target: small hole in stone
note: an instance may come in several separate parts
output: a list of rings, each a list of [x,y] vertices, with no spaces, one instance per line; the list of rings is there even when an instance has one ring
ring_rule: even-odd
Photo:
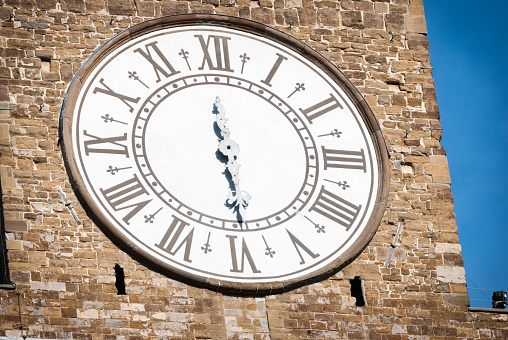
[[[366,304],[366,299],[364,285],[364,281],[358,276],[357,275],[354,279],[350,280],[351,288],[351,296],[355,298],[356,298],[356,306],[365,306]]]
[[[126,295],[125,286],[125,278],[124,269],[122,268],[117,264],[116,263],[114,268],[116,279],[115,285],[117,289],[117,294],[120,295]]]

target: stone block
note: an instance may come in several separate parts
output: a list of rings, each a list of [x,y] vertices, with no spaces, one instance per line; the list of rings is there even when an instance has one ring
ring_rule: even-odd
[[[107,0],[85,0],[85,3],[87,12],[98,12],[106,9],[105,5],[105,1]]]
[[[302,0],[286,0],[285,3],[285,7],[288,8],[301,8],[302,6]]]
[[[6,240],[6,248],[9,250],[23,250],[23,246],[22,241],[16,240]]]
[[[437,280],[442,282],[455,283],[466,283],[465,271],[463,267],[449,266],[436,266],[437,276]]]
[[[164,15],[169,15],[184,14],[189,12],[189,7],[188,3],[183,1],[184,2],[165,2],[161,3],[161,13]]]
[[[466,306],[470,306],[470,302],[468,294],[443,294],[443,301],[444,303],[449,305]]]
[[[78,13],[83,13],[85,9],[85,4],[84,0],[60,0],[62,7],[63,10]]]
[[[99,314],[97,309],[78,309],[77,312],[77,316],[78,318],[87,319],[97,319],[99,318]]]
[[[109,13],[112,15],[121,15],[130,16],[135,15],[135,5],[134,0],[109,0],[107,1],[108,9]]]
[[[328,26],[339,26],[340,22],[339,18],[339,14],[337,10],[333,9],[321,9],[319,10],[318,11],[319,21],[321,25]]]
[[[274,23],[273,11],[271,9],[267,8],[252,8],[251,11],[251,19],[269,25],[273,25]]]
[[[460,244],[442,243],[441,243],[437,242],[434,249],[435,253],[440,254],[448,253],[457,254],[461,254],[461,246]]]
[[[28,229],[28,225],[27,221],[11,220],[5,220],[5,231],[8,232],[26,232]],[[2,184],[4,184],[3,181],[4,181],[2,178]]]
[[[50,282],[32,281],[30,284],[30,289],[36,290],[51,291],[66,291],[66,284],[62,282]]]
[[[409,15],[406,20],[406,25],[408,33],[409,32],[416,33],[427,34],[427,29],[425,16],[421,15]]]
[[[342,22],[343,25],[347,27],[358,28],[363,28],[363,23],[362,16],[360,11],[344,11],[346,12],[341,12]]]

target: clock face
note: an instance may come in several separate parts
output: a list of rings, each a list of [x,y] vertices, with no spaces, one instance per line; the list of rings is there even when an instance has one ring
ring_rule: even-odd
[[[273,29],[241,19],[209,15],[184,15],[153,20],[126,30],[98,49],[79,71],[70,87],[62,113],[63,149],[67,168],[76,193],[92,218],[118,245],[147,264],[171,276],[209,286],[247,292],[278,290],[329,274],[357,256],[371,239],[381,219],[387,190],[386,151],[377,123],[365,102],[343,75],[322,57],[300,42]]]

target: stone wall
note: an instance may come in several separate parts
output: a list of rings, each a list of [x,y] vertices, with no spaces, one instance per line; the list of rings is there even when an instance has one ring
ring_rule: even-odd
[[[179,1],[95,0],[0,0],[0,106],[14,109],[0,111],[0,167],[10,274],[17,291],[0,290],[0,336],[20,336],[73,339],[142,339],[146,338],[197,339],[328,339],[351,338],[393,339],[508,338],[508,314],[466,312],[469,303],[454,211],[446,153],[440,146],[441,128],[433,80],[422,0],[323,1],[301,0],[213,0]],[[150,18],[190,12],[226,14],[259,21],[288,33],[310,45],[338,66],[363,94],[379,121],[391,155],[391,184],[389,205],[378,231],[370,244],[354,262],[329,279],[282,294],[256,297],[228,296],[175,281],[149,270],[115,247],[87,217],[81,207],[76,209],[82,224],[78,225],[62,202],[56,187],[61,187],[71,202],[76,203],[63,163],[58,141],[58,117],[66,89],[83,61],[101,44],[123,29]],[[364,279],[367,305],[359,308],[352,297],[350,280],[356,276]],[[117,295],[114,267],[118,263],[125,271],[126,295]],[[384,267],[399,222],[404,224],[398,246],[388,268]],[[20,315],[24,327],[20,331]]]

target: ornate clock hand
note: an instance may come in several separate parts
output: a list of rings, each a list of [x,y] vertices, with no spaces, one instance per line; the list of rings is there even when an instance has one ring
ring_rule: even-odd
[[[237,207],[237,211],[241,218],[241,220],[245,220],[245,210],[251,197],[249,193],[240,189],[239,167],[240,167],[235,158],[238,154],[240,150],[238,144],[234,141],[230,139],[230,131],[225,125],[228,119],[225,116],[225,111],[219,97],[217,95],[214,105],[218,112],[216,118],[216,122],[221,132],[223,138],[219,143],[219,151],[223,154],[228,157],[228,161],[226,167],[230,174],[231,174],[234,185],[234,189],[228,195],[227,203]]]

